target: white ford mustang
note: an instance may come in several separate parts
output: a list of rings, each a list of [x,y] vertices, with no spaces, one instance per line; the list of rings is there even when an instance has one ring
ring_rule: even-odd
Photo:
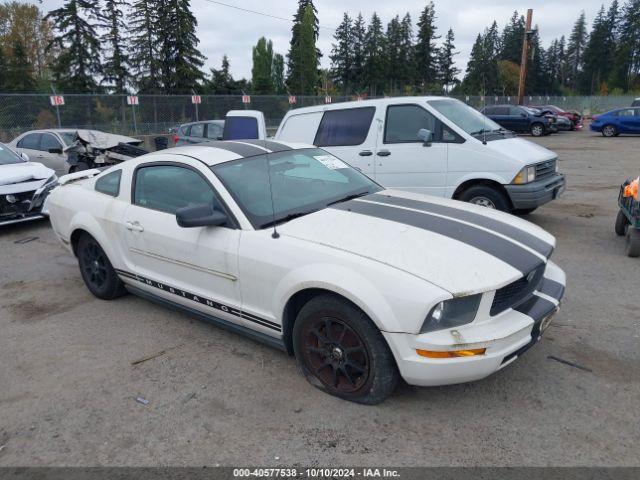
[[[310,383],[338,397],[362,403],[378,403],[391,394],[400,375],[411,385],[442,385],[480,379],[504,367],[537,342],[558,307],[565,288],[565,273],[549,260],[556,242],[552,236],[533,224],[507,214],[459,202],[385,189],[329,153],[311,146],[268,141],[206,143],[152,153],[101,171],[93,170],[65,176],[49,198],[51,221],[58,238],[78,257],[81,274],[89,290],[100,299],[113,299],[128,291],[179,308],[233,330],[239,331],[293,353]]]

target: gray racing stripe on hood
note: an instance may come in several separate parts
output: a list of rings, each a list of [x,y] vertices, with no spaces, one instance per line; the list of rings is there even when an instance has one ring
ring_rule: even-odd
[[[410,208],[426,212],[448,216],[463,221],[494,231],[521,243],[538,252],[548,259],[553,251],[553,246],[538,237],[519,228],[495,219],[476,213],[456,208],[434,203],[381,194],[373,194],[366,197],[366,199],[386,204]]]
[[[479,228],[453,220],[434,215],[427,212],[418,212],[395,207],[354,200],[353,200],[330,207],[335,209],[347,211],[391,221],[430,231],[464,243],[489,254],[506,263],[525,274],[544,263],[542,259],[530,251],[504,238]],[[424,248],[429,248],[429,244],[425,244]]]

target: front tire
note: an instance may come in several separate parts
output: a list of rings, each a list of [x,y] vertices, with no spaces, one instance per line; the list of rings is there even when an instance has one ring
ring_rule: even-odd
[[[640,257],[640,230],[633,227],[629,226],[626,233],[626,252],[627,256],[632,257]]]
[[[619,236],[625,236],[627,232],[629,222],[626,216],[621,209],[619,210],[616,218],[615,225],[615,233]]]
[[[608,137],[608,138],[617,136],[618,132],[615,126],[611,125],[605,125],[602,129],[602,134],[604,137]]]
[[[508,199],[502,192],[490,187],[482,185],[477,185],[466,190],[460,195],[459,199],[466,202],[485,207],[500,210],[506,212],[511,212],[511,206]]]
[[[523,216],[527,215],[533,212],[538,208],[536,206],[535,208],[521,209],[516,209],[512,212],[514,215]]]
[[[531,135],[535,137],[540,137],[544,135],[546,131],[544,125],[540,123],[535,123],[531,125],[530,130]]]
[[[303,306],[297,317],[293,330],[293,343],[295,356],[299,367],[309,382],[316,387],[334,396],[357,403],[372,405],[380,403],[392,394],[398,382],[399,375],[394,358],[384,338],[379,330],[363,312],[348,302],[336,296],[327,294],[316,297]]]
[[[77,253],[81,274],[86,286],[93,295],[104,300],[109,300],[117,298],[127,293],[122,282],[119,278],[112,266],[105,252],[95,239],[91,235],[84,233],[78,241]]]

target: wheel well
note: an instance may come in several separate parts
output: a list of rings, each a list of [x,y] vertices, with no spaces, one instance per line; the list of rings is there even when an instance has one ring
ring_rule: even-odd
[[[452,197],[454,199],[459,200],[463,193],[472,187],[479,186],[483,186],[487,187],[492,188],[502,193],[507,200],[513,209],[513,205],[509,196],[504,186],[498,182],[493,180],[485,179],[471,179],[473,180],[468,180],[459,185],[455,191]]]
[[[81,229],[77,229],[72,232],[70,239],[74,255],[77,256],[77,249],[78,243],[82,234],[87,234],[89,233]]]
[[[319,288],[305,289],[295,293],[287,302],[284,309],[282,321],[283,323],[283,339],[285,344],[286,350],[289,355],[293,355],[293,329],[297,316],[304,305],[314,298],[321,295],[331,295],[339,298],[344,301],[348,302],[356,308],[361,309],[351,301],[345,297],[332,291]]]

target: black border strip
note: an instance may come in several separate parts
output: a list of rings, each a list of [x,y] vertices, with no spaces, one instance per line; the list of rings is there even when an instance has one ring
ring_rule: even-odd
[[[553,280],[547,278],[543,278],[543,280],[536,290],[558,300],[560,300],[564,294],[565,286],[560,283]]]
[[[270,154],[271,153],[294,150],[293,148],[279,142],[271,140],[248,139],[246,140],[243,139],[242,142],[266,148],[266,149],[271,150]]]
[[[197,146],[206,146],[226,150],[239,155],[244,158],[267,154],[268,152],[261,148],[254,146],[232,141],[210,141],[197,144]]]
[[[534,294],[526,301],[513,309],[530,317],[535,321],[540,320],[550,314],[556,309],[556,305],[552,302],[544,298]]]
[[[222,312],[236,316],[240,318],[245,319],[279,332],[282,330],[280,325],[252,314],[246,312],[242,312],[239,308],[226,305],[217,301],[185,291],[181,289],[167,285],[161,282],[155,281],[134,273],[129,272],[119,269],[114,269],[118,274],[155,288],[190,300]]]
[[[519,228],[495,219],[479,214],[456,208],[433,203],[378,193],[367,196],[366,199],[391,205],[417,209],[422,211],[444,215],[482,227],[499,233],[513,239],[534,250],[548,259],[553,251],[553,246],[537,237]]]
[[[354,200],[330,207],[336,209],[343,210],[396,222],[436,233],[467,244],[489,254],[510,265],[524,274],[527,274],[544,263],[537,255],[512,242],[485,230],[453,220],[433,215],[426,212],[418,212],[395,207]],[[424,248],[428,249],[429,245],[425,243]]]

